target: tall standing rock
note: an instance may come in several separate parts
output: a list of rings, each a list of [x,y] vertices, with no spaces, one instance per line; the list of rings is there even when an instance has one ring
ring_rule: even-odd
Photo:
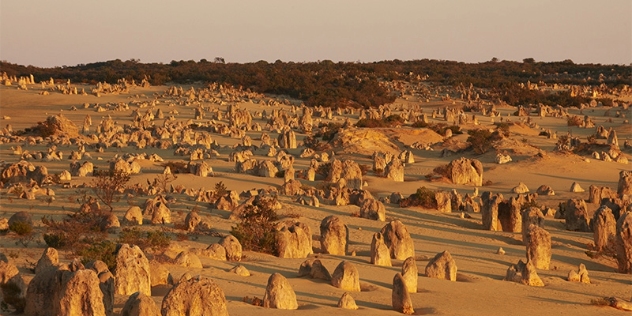
[[[622,170],[619,175],[618,189],[617,192],[620,196],[628,195],[632,195],[632,171],[630,171]]]
[[[107,315],[103,303],[103,294],[99,287],[99,280],[96,273],[92,270],[82,269],[73,272],[69,271],[65,271],[61,273],[61,287],[54,300],[59,302],[59,310],[55,309],[55,315]]]
[[[618,267],[618,271],[621,273],[632,273],[632,212],[626,212],[621,216],[617,222],[616,233],[616,247]]]
[[[522,234],[523,244],[527,246],[527,237],[528,229],[530,225],[535,225],[543,228],[544,224],[545,218],[540,209],[535,207],[531,207],[523,211],[522,216]]]
[[[603,204],[594,214],[591,223],[593,230],[593,235],[595,246],[595,250],[600,251],[604,250],[609,244],[614,244],[616,233],[616,225],[617,223],[611,209],[604,205]]]
[[[279,134],[278,141],[280,147],[283,148],[288,149],[292,149],[297,148],[296,134],[295,133],[291,128],[287,127],[286,127],[283,132]]]
[[[402,162],[399,158],[395,157],[386,165],[384,172],[387,178],[397,182],[404,182],[404,166]]]
[[[405,285],[406,283],[407,288],[410,293],[417,293],[418,283],[418,269],[416,263],[415,257],[409,257],[403,262],[402,269],[402,275]]]
[[[357,269],[353,263],[346,261],[342,261],[336,268],[333,273],[331,281],[333,286],[342,289],[346,291],[352,291],[359,292],[361,291],[359,279],[359,273]]]
[[[313,253],[312,246],[312,239],[311,232],[308,226],[302,223],[298,222],[291,225],[284,224],[277,230],[275,238],[277,254],[278,258],[306,258],[308,255]]]
[[[263,307],[290,310],[294,310],[298,308],[298,305],[295,293],[287,279],[279,273],[274,273],[269,277],[265,293],[263,299]]]
[[[349,239],[349,235],[348,228],[340,218],[333,215],[325,217],[321,222],[320,229],[320,240],[322,252],[326,254],[339,255],[345,255],[347,251],[347,247]]]
[[[394,220],[385,225],[380,232],[384,237],[384,241],[390,250],[391,258],[400,260],[404,260],[410,257],[415,257],[415,252],[414,243],[405,225],[400,220]]]
[[[548,270],[550,265],[551,255],[551,235],[544,229],[535,225],[530,225],[526,237],[526,256],[528,261],[532,262],[537,269]]]
[[[487,191],[482,194],[481,198],[483,203],[481,210],[482,216],[483,229],[493,231],[498,231],[502,230],[502,225],[498,219],[499,211],[499,205],[503,200],[503,196],[500,194],[495,194],[495,195],[488,191]]]
[[[401,313],[408,315],[413,315],[414,311],[411,298],[405,282],[401,274],[397,273],[393,278],[392,299],[392,305],[394,310]]]
[[[451,201],[452,199],[452,195],[450,192],[442,191],[437,191],[434,196],[437,204],[437,209],[439,212],[443,212],[448,213],[452,212],[452,205]]]
[[[443,251],[430,260],[425,269],[425,273],[427,277],[453,281],[456,281],[457,273],[457,267],[454,259],[453,259],[448,251]]]
[[[583,199],[569,199],[566,204],[565,211],[564,211],[566,230],[577,231],[589,232],[590,230],[588,212],[586,205]]]
[[[47,247],[38,261],[36,266],[35,269],[35,274],[36,274],[42,271],[51,267],[56,266],[59,264],[58,252],[55,248],[49,247],[48,248]]]
[[[115,294],[122,295],[130,295],[136,292],[140,292],[146,295],[151,296],[150,268],[149,262],[141,249],[137,246],[131,246],[127,244],[122,244],[116,256],[115,289]]]
[[[477,160],[473,159],[472,160],[462,157],[452,161],[448,164],[447,169],[447,175],[451,181],[455,184],[461,184],[478,186],[482,186],[483,182],[483,167],[481,162]]]
[[[375,265],[384,266],[392,266],[391,258],[389,249],[384,242],[384,238],[382,234],[378,232],[374,234],[372,240],[371,245],[370,258],[370,262]]]
[[[216,283],[209,279],[197,277],[186,280],[182,280],[172,288],[163,299],[161,307],[161,312],[162,316],[192,316],[199,315],[228,316],[225,296],[223,291]]]

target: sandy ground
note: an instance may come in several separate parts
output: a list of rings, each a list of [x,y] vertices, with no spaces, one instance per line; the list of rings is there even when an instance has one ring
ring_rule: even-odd
[[[472,213],[470,218],[461,218],[458,213],[443,214],[436,211],[411,208],[403,209],[391,204],[387,207],[387,219],[399,219],[406,225],[415,242],[417,264],[420,272],[418,293],[411,294],[416,314],[442,315],[620,315],[621,311],[591,304],[591,299],[614,295],[628,300],[632,295],[632,277],[615,272],[616,262],[605,258],[591,259],[584,253],[592,242],[592,233],[565,231],[563,221],[547,217],[545,227],[552,235],[552,269],[537,271],[546,285],[540,289],[502,280],[509,265],[526,257],[519,233],[494,232],[482,230],[480,213]],[[311,227],[316,253],[331,273],[341,260],[349,260],[358,267],[364,291],[352,294],[361,310],[351,311],[335,308],[343,291],[321,281],[297,278],[298,267],[305,259],[282,259],[266,254],[246,252],[242,264],[252,272],[251,277],[240,277],[227,271],[236,264],[201,258],[204,269],[190,269],[172,265],[167,266],[176,280],[186,272],[211,278],[222,288],[228,301],[228,310],[231,315],[322,315],[328,313],[343,315],[396,315],[391,306],[391,287],[393,275],[401,270],[401,261],[394,260],[394,267],[377,267],[368,262],[372,234],[380,230],[385,223],[350,216],[360,208],[353,206],[333,206],[322,203],[320,208],[301,206],[288,197],[281,197],[284,208],[278,213],[294,216]],[[484,166],[484,179],[493,183],[478,190],[498,192],[511,197],[510,189],[522,181],[533,191],[542,184],[550,185],[556,192],[555,196],[538,198],[539,203],[556,208],[559,202],[572,198],[588,198],[588,193],[570,193],[569,188],[576,180],[586,191],[591,184],[616,188],[619,170],[630,170],[630,165],[599,161],[583,157],[553,153],[555,142],[538,135],[538,129],[514,128],[506,147],[514,161],[500,166],[494,163],[495,152],[480,156],[469,153],[466,157],[480,159]],[[130,120],[131,111],[99,113],[83,109],[83,104],[128,102],[161,93],[166,87],[134,88],[129,94],[96,96],[51,94],[47,96],[38,95],[39,85],[34,85],[29,91],[19,91],[12,87],[0,87],[0,126],[11,124],[14,130],[23,129],[60,112],[80,126],[86,114],[91,114],[94,125],[107,113],[121,124]],[[427,181],[424,176],[455,157],[440,158],[440,150],[413,150],[416,162],[405,166],[406,182],[398,183],[376,176],[370,171],[365,179],[372,194],[377,197],[386,196],[393,192],[409,195],[422,186],[434,189],[455,189],[463,194],[474,191],[474,187]],[[214,177],[201,178],[188,174],[179,176],[173,184],[181,184],[189,188],[212,188],[221,180],[229,190],[277,187],[284,181],[280,178],[266,178],[234,173],[234,163],[226,161],[231,149],[220,150],[222,158],[207,160],[216,173]],[[15,200],[2,189],[0,196],[0,211],[5,218],[18,211],[27,210],[38,220],[43,215],[62,216],[66,211],[77,207],[78,189],[55,187],[56,201],[48,205],[40,198],[36,200]],[[253,306],[242,301],[244,297],[263,297],[268,276],[277,271],[288,278],[298,297],[298,311],[282,311]],[[318,230],[321,219],[332,214],[340,216],[350,229],[350,251],[355,249],[357,256],[336,256],[319,254]],[[177,201],[170,206],[175,223],[182,223],[187,212],[197,207],[219,233],[228,233],[235,222],[226,219],[229,212],[210,209],[205,203],[196,202],[184,195],[176,195]],[[11,257],[28,279],[33,275],[28,269],[41,255],[46,244],[34,241],[26,248],[17,244],[15,235],[0,236],[1,251]],[[424,269],[429,259],[447,249],[458,264],[458,279],[455,283],[424,277]],[[104,168],[114,155],[129,152],[155,153],[166,160],[186,158],[173,156],[173,149],[164,150],[152,148],[139,151],[132,147],[91,153],[94,165]],[[595,129],[568,128],[564,118],[532,118],[543,128],[556,130],[560,136],[569,131],[584,138]],[[608,124],[603,110],[598,108],[589,112],[596,124],[617,129],[620,143],[632,136],[632,129],[619,118]],[[429,136],[407,128],[385,132],[399,148]],[[565,279],[569,271],[581,263],[586,264],[593,284],[569,283]],[[199,235],[195,240],[172,242],[172,250],[205,247],[219,238]],[[161,164],[145,162],[141,174],[133,177],[132,182],[144,183],[162,172]],[[121,218],[130,205],[141,205],[147,197],[135,197],[117,202],[114,211]],[[36,165],[46,165],[50,174],[69,169],[69,160],[57,162],[31,161]],[[18,144],[2,144],[0,148],[0,160],[10,163],[19,160],[9,148]],[[178,120],[193,119],[194,108],[178,106]],[[288,150],[297,158],[295,169],[307,169],[310,160],[298,158],[299,149]],[[351,157],[362,164],[372,164],[368,155],[341,154],[336,157]],[[220,145],[234,145],[240,140],[213,134]],[[153,288],[153,298],[159,305],[168,288]],[[537,147],[548,151],[546,158],[534,158]],[[426,104],[429,110],[450,104],[433,101]],[[73,178],[72,184],[90,183],[91,178]],[[248,103],[248,110],[260,111],[268,107]],[[120,310],[127,297],[117,297],[116,312]],[[45,144],[26,147],[30,151],[46,150]],[[256,145],[261,132],[248,132]],[[478,117],[482,125],[492,125],[489,117]],[[515,110],[507,107],[499,109],[504,116]],[[495,253],[500,246],[507,252],[504,256]],[[169,109],[166,103],[158,105],[167,114]],[[72,258],[72,253],[63,253],[63,261]],[[75,148],[61,148],[66,156]],[[300,181],[316,187],[319,182]],[[464,142],[466,134],[454,136]],[[589,205],[592,212],[597,205]],[[75,105],[79,110],[69,111]]]

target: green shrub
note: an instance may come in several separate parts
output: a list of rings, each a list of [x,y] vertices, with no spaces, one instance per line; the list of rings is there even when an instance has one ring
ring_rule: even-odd
[[[435,192],[425,187],[419,187],[415,193],[410,195],[409,197],[405,198],[400,201],[400,207],[419,206],[430,209],[435,209],[437,206],[437,202],[435,198]]]
[[[67,238],[65,233],[61,232],[55,232],[53,233],[48,233],[43,235],[43,238],[48,247],[57,248],[55,249],[60,249],[64,248],[67,244]]]
[[[125,243],[132,245],[136,245],[143,250],[148,249],[159,250],[163,250],[170,246],[171,239],[167,232],[157,230],[144,232],[139,230],[136,226],[132,228],[124,228],[119,235],[118,242],[122,244]]]
[[[82,263],[86,264],[91,261],[100,260],[107,264],[109,270],[114,272],[116,267],[116,260],[117,244],[109,240],[105,240],[100,242],[94,243],[88,247],[82,249],[77,252],[78,255],[82,257]]]
[[[493,146],[495,141],[499,140],[501,138],[499,132],[492,132],[486,129],[480,129],[478,130],[472,130],[468,131],[469,136],[467,140],[470,144],[475,153],[479,154],[483,154],[490,150]]]
[[[244,250],[248,250],[272,254],[276,254],[275,229],[275,222],[278,218],[277,213],[272,209],[273,205],[277,203],[276,198],[261,198],[251,205],[247,206],[244,211],[240,214],[240,223],[232,227],[231,234],[239,240]]]
[[[22,236],[29,235],[33,230],[33,226],[30,224],[26,222],[21,221],[17,221],[12,223],[9,225],[9,230],[15,232],[17,235]]]

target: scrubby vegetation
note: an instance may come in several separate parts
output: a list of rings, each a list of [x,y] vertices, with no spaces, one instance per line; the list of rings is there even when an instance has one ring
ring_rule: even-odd
[[[433,209],[437,209],[437,202],[435,196],[435,192],[425,187],[419,187],[416,192],[408,197],[401,200],[399,204],[401,208],[402,207],[419,206],[424,208]]]
[[[277,202],[276,198],[260,198],[251,205],[247,206],[240,215],[240,221],[237,225],[232,227],[231,234],[239,240],[244,250],[248,250],[272,254],[276,254],[275,231],[275,221],[279,218],[273,207]]]
[[[168,83],[213,82],[242,87],[256,92],[285,95],[302,100],[309,106],[343,107],[347,106],[370,107],[393,102],[395,98],[382,83],[386,81],[397,80],[415,81],[417,76],[427,76],[426,81],[442,85],[473,85],[478,88],[490,89],[491,94],[511,104],[539,104],[573,106],[586,102],[585,98],[571,95],[567,92],[546,92],[521,88],[518,83],[536,82],[598,86],[604,84],[609,87],[628,85],[632,70],[626,65],[576,64],[571,61],[553,62],[533,62],[493,61],[469,64],[460,62],[431,60],[426,59],[407,61],[395,60],[367,63],[322,61],[305,63],[285,62],[278,60],[273,63],[263,61],[243,64],[189,60],[173,61],[169,64],[155,63],[141,63],[137,60],[122,61],[118,60],[85,64],[69,67],[41,68],[0,62],[0,70],[11,76],[22,76],[33,74],[37,82],[51,78],[67,78],[74,82],[84,82],[94,84],[101,82],[116,83],[119,78],[140,81],[147,77],[152,85],[158,85]],[[604,74],[601,78],[592,74]]]
[[[123,172],[117,172],[101,171],[99,172],[95,172],[95,177],[91,184],[92,189],[96,197],[109,207],[111,212],[113,209],[112,204],[119,201],[123,192],[130,179],[130,175]]]

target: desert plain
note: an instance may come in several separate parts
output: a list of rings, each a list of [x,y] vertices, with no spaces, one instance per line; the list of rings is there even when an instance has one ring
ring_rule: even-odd
[[[594,252],[594,232],[567,230],[566,218],[554,215],[571,199],[585,200],[588,220],[601,206],[590,202],[590,186],[618,189],[622,171],[630,171],[632,127],[629,122],[632,93],[616,95],[617,107],[594,104],[539,115],[534,106],[521,115],[515,105],[464,98],[467,92],[423,83],[393,87],[399,93],[395,103],[371,110],[309,110],[310,121],[300,119],[307,115],[301,101],[282,95],[265,95],[213,84],[196,83],[155,86],[118,82],[122,89],[92,93],[96,86],[57,80],[53,83],[28,83],[20,90],[16,81],[0,87],[0,159],[4,169],[23,160],[35,166],[45,166],[49,176],[71,170],[71,162],[91,162],[97,170],[110,170],[110,162],[123,158],[141,169],[133,173],[120,199],[112,204],[112,212],[120,222],[120,227],[109,227],[106,238],[115,242],[123,230],[134,226],[142,231],[162,231],[172,239],[166,248],[144,252],[149,261],[168,270],[173,284],[157,284],[151,287],[151,298],[159,309],[165,296],[184,274],[211,279],[224,293],[228,315],[397,315],[392,306],[393,277],[402,270],[403,259],[392,258],[391,267],[371,264],[371,240],[389,221],[400,220],[412,240],[418,273],[417,289],[409,296],[416,315],[618,315],[626,313],[602,302],[607,296],[629,301],[632,297],[631,272],[619,273],[619,263],[613,256]],[[6,178],[0,192],[0,216],[7,219],[19,211],[31,214],[34,229],[27,238],[9,230],[0,237],[0,250],[16,268],[27,285],[34,277],[37,263],[47,247],[42,237],[48,229],[41,217],[59,220],[80,208],[83,194],[92,195],[93,175],[72,175],[70,179],[46,184],[23,181],[23,190],[38,186],[32,197],[11,189],[17,183]],[[230,233],[239,220],[230,214],[254,195],[276,196],[280,206],[276,211],[280,222],[299,222],[309,227],[312,253],[296,258],[281,258],[273,254],[244,250],[239,261],[212,259],[201,251]],[[522,182],[533,195],[542,184],[553,190],[555,195],[539,194],[534,198],[544,217],[542,226],[550,235],[550,263],[548,269],[536,269],[544,286],[531,286],[505,279],[509,267],[527,259],[522,232],[484,229],[481,195],[488,191],[508,199],[520,195],[512,190]],[[312,182],[307,175],[310,167],[335,160],[350,160],[363,167],[359,187],[385,206],[383,221],[360,217],[360,206],[348,201],[340,204],[326,192],[333,185],[345,190],[345,183],[332,182],[328,174],[316,173]],[[460,200],[466,195],[480,208],[445,211],[417,206],[402,207],[391,200],[396,192],[407,198],[420,188],[458,194]],[[331,274],[342,260],[350,262],[357,268],[361,291],[353,292],[335,287],[326,280],[298,276],[299,268],[307,259],[318,259]],[[584,143],[600,128],[617,132],[617,159],[602,159],[588,153],[560,150],[560,139],[567,135]],[[264,297],[268,280],[272,273],[284,275],[296,295],[297,309],[285,310],[256,306],[256,300]],[[298,191],[287,195],[283,173],[266,176],[252,168],[241,173],[235,153],[251,150],[246,159],[268,160],[282,172],[284,161],[289,159],[300,183]],[[348,227],[348,241],[345,255],[331,255],[322,250],[320,235],[321,220],[334,214]],[[479,161],[483,167],[482,185],[456,183],[434,171],[461,157]],[[133,205],[144,209],[147,200],[164,195],[171,222],[151,224],[151,215],[147,213],[141,226],[128,224],[124,216]],[[449,251],[457,268],[455,281],[427,277],[424,270],[436,254]],[[468,148],[468,130],[498,130],[501,122],[505,133],[482,155]],[[187,131],[166,136],[161,147],[154,141],[129,141],[130,132],[178,124]],[[163,175],[168,162],[184,165],[205,163],[209,167],[203,175],[175,170],[165,193],[150,184]],[[388,178],[385,171],[374,168],[376,155],[397,159],[403,151],[409,151],[403,163],[403,181]],[[308,152],[303,140],[336,123],[343,126],[327,145]],[[43,137],[33,128],[51,117],[62,117],[74,124],[71,135],[65,128]],[[219,182],[238,199],[231,207],[219,209],[203,192],[212,192]],[[386,127],[354,127],[362,116],[380,120],[394,113],[404,118],[401,123]],[[569,273],[582,263],[589,273],[590,283],[567,281]],[[185,229],[185,217],[195,210],[206,225],[205,229]],[[354,298],[358,310],[338,308],[338,301],[346,291]],[[114,294],[112,315],[120,315],[129,295]],[[79,257],[74,249],[59,249],[59,261],[66,264]],[[249,111],[248,127],[230,124],[238,111]],[[181,252],[196,254],[202,266],[175,260]],[[435,124],[458,127],[458,132],[442,134],[429,127]],[[620,196],[620,217],[629,211],[629,195]],[[569,126],[569,116],[591,121],[587,126]],[[243,277],[230,270],[240,264],[251,274]],[[296,141],[279,141],[289,128]],[[410,126],[423,114],[427,127]],[[610,140],[597,138],[594,143],[606,146]],[[499,163],[499,156],[510,155],[511,161]],[[268,145],[262,144],[262,132],[269,136]],[[585,191],[571,192],[574,182]],[[192,151],[199,148],[203,155],[193,158]],[[293,158],[276,159],[282,151]],[[464,105],[477,110],[461,112]],[[60,158],[46,155],[61,151]],[[74,89],[85,93],[63,93]],[[12,313],[11,305],[1,313]],[[347,180],[348,189],[357,183]]]

